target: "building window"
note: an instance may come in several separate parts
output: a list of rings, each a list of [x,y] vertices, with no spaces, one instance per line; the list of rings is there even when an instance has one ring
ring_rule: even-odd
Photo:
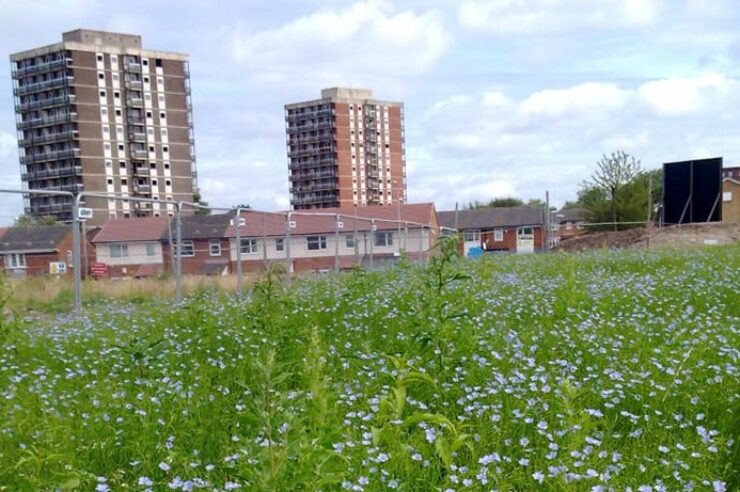
[[[480,240],[480,231],[476,230],[472,230],[474,231],[464,231],[463,235],[464,237],[464,241],[469,242],[479,242]]]
[[[722,196],[723,198],[723,202],[732,202],[732,192],[730,191],[726,191],[728,192],[723,192]]]
[[[503,241],[503,229],[495,229],[494,232],[494,241],[501,242],[499,241]]]
[[[105,77],[104,73],[99,73],[98,76],[99,79],[103,80]]]
[[[389,232],[376,232],[374,235],[374,245],[378,247],[389,246],[393,246],[393,233]]]
[[[210,241],[209,242],[209,250],[210,256],[221,256],[221,247],[220,240],[212,240]]]
[[[253,254],[258,252],[257,245],[257,239],[248,239],[240,238],[241,247],[240,249],[242,254]]]
[[[194,248],[193,241],[182,241],[182,247],[181,256],[184,257],[193,257],[194,255]]]
[[[307,249],[310,251],[314,251],[323,250],[327,249],[327,241],[326,236],[307,236],[306,240],[307,242]]]
[[[146,254],[148,257],[152,257],[155,256],[155,244],[153,243],[147,243],[146,246]]]
[[[345,236],[345,243],[347,248],[354,248],[355,246],[355,239],[354,234],[349,234]]]
[[[282,238],[276,238],[275,241],[275,250],[280,252],[284,251],[284,239]]]
[[[567,230],[571,230],[572,228],[572,222],[568,221],[566,221],[565,224],[565,229]]]
[[[19,269],[26,268],[26,261],[25,254],[19,253],[14,253],[5,255],[5,267],[8,269]]]
[[[123,258],[128,257],[128,245],[124,243],[115,243],[109,245],[109,254],[111,258]]]

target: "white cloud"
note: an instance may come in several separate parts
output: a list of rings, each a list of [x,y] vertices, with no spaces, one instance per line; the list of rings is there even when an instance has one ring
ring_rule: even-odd
[[[680,77],[674,77],[646,82],[639,87],[638,94],[649,108],[659,115],[678,115],[697,111],[702,109],[715,98],[723,96],[737,89],[737,82],[717,73],[709,73],[704,75],[690,78]]]
[[[539,116],[558,117],[570,114],[576,114],[601,113],[619,109],[623,107],[629,98],[627,91],[620,89],[617,85],[609,83],[597,83],[589,82],[563,89],[547,89],[534,93],[519,104],[519,112],[523,115],[535,117]]]
[[[420,74],[431,68],[450,46],[451,38],[437,13],[432,11],[417,13],[412,11],[392,12],[391,3],[368,1],[356,3],[342,10],[324,10],[296,19],[276,28],[253,32],[236,31],[233,36],[232,48],[235,61],[252,70],[248,76],[267,81],[296,81],[296,77],[345,84],[371,75],[390,74],[397,76]]]
[[[458,20],[463,27],[470,30],[488,32],[501,35],[545,34],[571,31],[577,29],[600,27],[609,29],[628,26],[643,26],[655,21],[664,8],[663,0],[487,0],[462,1],[458,10]]]

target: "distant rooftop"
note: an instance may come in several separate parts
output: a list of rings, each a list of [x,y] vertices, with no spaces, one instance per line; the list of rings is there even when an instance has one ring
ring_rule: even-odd
[[[334,87],[321,90],[321,98],[348,99],[372,99],[373,95],[372,90],[368,89],[354,88]]]
[[[76,42],[90,45],[113,46],[118,46],[124,48],[142,49],[142,37],[139,35],[135,35],[95,30],[83,29],[78,29],[64,33],[62,39],[66,42]]]

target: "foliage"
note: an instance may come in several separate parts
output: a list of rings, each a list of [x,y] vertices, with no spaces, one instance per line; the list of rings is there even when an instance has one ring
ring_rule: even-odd
[[[490,200],[486,202],[482,202],[477,200],[470,202],[465,208],[469,209],[486,208],[510,207],[517,206],[523,206],[524,202],[520,199],[515,197],[505,197],[501,198],[495,198]]]
[[[641,169],[639,160],[622,151],[617,151],[608,156],[604,155],[597,164],[597,168],[592,175],[591,179],[582,183],[578,195],[578,200],[575,205],[587,209],[587,221],[593,223],[611,223],[607,226],[595,227],[599,229],[614,229],[636,227],[640,224],[629,224],[619,225],[618,222],[643,222],[647,219],[648,191],[648,176],[652,176],[653,192],[653,203],[660,199],[661,174],[660,170],[646,172]]]
[[[209,204],[202,197],[199,190],[195,189],[193,196],[193,202],[201,206],[201,208],[196,208],[193,213],[196,215],[210,215],[212,211],[208,206]]]
[[[35,226],[50,225],[55,225],[60,224],[56,216],[50,215],[43,216],[39,217],[34,217],[24,214],[15,219],[15,225],[21,227]]]
[[[740,246],[685,250],[604,252],[576,255],[528,255],[465,260],[457,258],[453,243],[442,241],[439,253],[428,266],[409,264],[382,272],[357,271],[283,285],[281,272],[272,272],[239,299],[203,290],[178,308],[168,303],[99,303],[80,322],[65,314],[30,318],[23,330],[15,330],[0,355],[0,490],[427,490],[572,491],[615,490],[738,490],[738,386]]]

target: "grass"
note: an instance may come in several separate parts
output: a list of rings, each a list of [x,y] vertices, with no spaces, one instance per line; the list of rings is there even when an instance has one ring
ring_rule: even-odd
[[[13,292],[8,306],[16,312],[62,313],[70,310],[73,300],[73,290],[71,278],[28,277],[30,278],[7,279],[8,288]],[[83,281],[82,285],[83,303],[89,306],[96,306],[111,299],[139,303],[154,299],[171,300],[175,298],[175,281],[171,278],[148,278],[144,279],[110,280],[108,279]],[[182,286],[184,296],[205,290],[214,290],[231,294],[236,291],[236,277],[232,275],[211,277],[197,276],[184,276]],[[244,285],[256,282],[257,277],[253,275],[245,275]]]
[[[358,272],[285,285],[270,275],[241,300],[216,291],[201,291],[180,307],[150,299],[136,304],[111,300],[90,310],[82,322],[61,314],[53,319],[8,322],[0,358],[0,490],[193,490],[202,486],[210,490],[531,490],[576,491],[739,490],[740,306],[740,247],[732,246],[685,250],[605,252],[575,255],[529,255],[460,262],[444,254],[424,268],[407,265],[381,273]]]

